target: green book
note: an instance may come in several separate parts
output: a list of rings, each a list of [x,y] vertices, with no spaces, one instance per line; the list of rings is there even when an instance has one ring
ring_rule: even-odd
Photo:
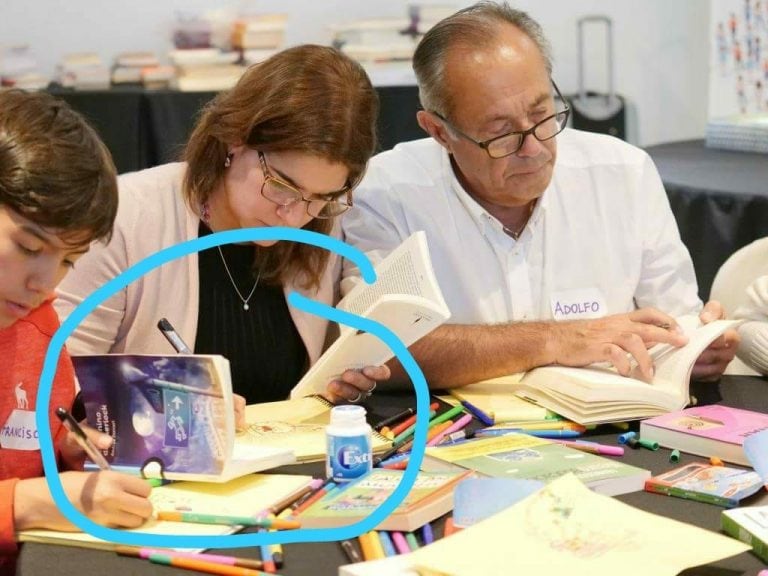
[[[723,511],[721,515],[721,528],[723,532],[751,546],[754,552],[763,562],[768,563],[768,506],[752,506]]]
[[[455,445],[432,447],[427,448],[422,465],[423,470],[439,471],[454,470],[472,470],[484,476],[536,480],[547,483],[571,472],[587,486],[597,493],[615,495],[642,490],[646,479],[650,477],[650,471],[623,463],[620,459],[604,457],[570,448],[561,444],[523,434],[510,434],[506,435],[480,439]]]
[[[306,509],[298,517],[303,528],[323,528],[349,525],[366,518],[388,498],[400,484],[404,471],[378,468],[346,485],[336,488],[323,498]],[[404,500],[376,529],[410,532],[453,510],[453,489],[458,482],[472,473],[463,470],[442,472],[420,472],[413,486]]]

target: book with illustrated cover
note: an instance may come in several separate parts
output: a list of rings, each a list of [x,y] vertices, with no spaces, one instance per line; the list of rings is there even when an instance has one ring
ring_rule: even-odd
[[[679,467],[648,479],[645,484],[646,491],[729,507],[738,506],[741,500],[757,493],[764,486],[761,478],[754,471],[722,466],[715,466],[704,463],[691,463]]]
[[[228,360],[220,356],[194,355],[174,355],[170,356],[105,354],[71,357],[80,385],[89,425],[111,436],[114,444],[103,453],[113,469],[129,473],[142,474],[146,477],[214,482],[224,482],[243,475],[294,462],[294,455],[289,449],[235,443],[234,410]]]
[[[754,506],[731,509],[723,511],[721,515],[721,529],[727,534],[751,546],[753,551],[763,562],[768,563],[768,506]]]
[[[307,396],[289,400],[255,404],[246,406],[246,430],[237,433],[237,441],[244,445],[266,446],[292,450],[298,462],[323,461],[326,456],[326,438],[325,429],[330,421],[330,412],[333,405],[322,396]],[[384,452],[391,447],[392,441],[374,431],[372,435],[372,446],[374,454]]]
[[[155,511],[187,511],[208,514],[241,516],[245,514],[256,515],[273,504],[309,485],[312,478],[306,475],[252,474],[224,483],[186,482],[176,482],[151,489],[150,500]],[[238,531],[242,526],[163,521],[151,518],[140,527],[124,531],[134,533],[187,536],[198,535],[213,536],[230,534]],[[113,550],[117,544],[94,537],[87,533],[36,529],[22,531],[17,534],[19,541],[44,543],[98,549]]]
[[[707,347],[727,330],[738,325],[741,321],[729,320],[718,320],[702,326],[697,316],[685,316],[676,318],[677,323],[689,338],[687,345],[677,348],[661,343],[648,350],[654,363],[654,378],[650,383],[637,379],[619,375],[613,367],[596,365],[580,368],[553,366],[540,367],[526,373],[517,386],[516,394],[580,424],[595,424],[646,418],[682,409],[690,403],[689,382],[692,369],[697,359]]]
[[[572,473],[594,491],[608,495],[615,495],[642,490],[646,479],[650,477],[650,471],[626,464],[619,459],[604,457],[570,448],[561,444],[528,435],[512,434],[480,439],[454,445],[427,447],[421,469],[438,471],[466,469],[476,471],[482,476],[534,480],[547,483],[568,473]]]
[[[660,445],[707,457],[716,456],[726,461],[747,466],[751,465],[744,451],[743,442],[749,436],[768,429],[768,414],[718,405],[710,405],[690,408],[655,417],[641,422],[640,431],[641,437],[657,441]]]
[[[554,481],[512,506],[478,523],[409,553],[378,560],[340,566],[338,576],[393,576],[430,575],[471,576],[545,575],[592,576],[600,575],[633,576],[676,576],[687,568],[711,563],[747,551],[748,545],[711,531],[640,510],[617,499],[603,496],[590,491],[571,474]]]
[[[450,318],[450,313],[436,279],[430,258],[425,233],[420,231],[413,234],[375,266],[377,278],[375,283],[369,284],[361,280],[337,305],[339,309],[377,322],[387,327],[408,347]],[[349,326],[340,325],[340,335],[309,370],[291,392],[291,398],[323,393],[328,382],[339,377],[346,369],[360,369],[366,366],[382,365],[395,355],[388,345],[373,334],[359,331]]]
[[[302,524],[302,528],[323,528],[349,525],[366,518],[388,498],[400,484],[404,471],[375,468],[369,473],[353,481],[349,485],[336,489],[301,513],[298,518]],[[411,532],[439,517],[453,509],[453,491],[457,483],[472,474],[466,470],[445,472],[420,472],[404,501],[375,529]]]

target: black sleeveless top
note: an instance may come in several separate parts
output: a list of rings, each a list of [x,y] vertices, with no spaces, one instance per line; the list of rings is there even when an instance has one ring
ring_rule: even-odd
[[[234,392],[245,397],[248,404],[285,399],[308,368],[308,354],[289,313],[282,287],[258,285],[248,301],[249,310],[244,310],[243,302],[234,288],[217,247],[199,252],[199,317],[194,352],[201,354],[221,354],[230,361]],[[243,298],[247,298],[257,279],[253,270],[254,244],[240,245],[231,244],[220,246],[233,280]],[[210,234],[210,229],[201,221],[198,233],[200,237]]]

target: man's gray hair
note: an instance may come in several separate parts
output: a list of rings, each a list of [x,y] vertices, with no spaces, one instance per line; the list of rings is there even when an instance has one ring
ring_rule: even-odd
[[[467,46],[485,48],[494,44],[500,24],[509,24],[514,26],[527,35],[538,47],[545,61],[548,72],[552,73],[552,61],[550,45],[543,33],[541,26],[525,12],[511,8],[505,1],[500,3],[484,0],[461,10],[439,22],[427,32],[417,46],[413,59],[413,65],[419,87],[419,96],[422,107],[426,110],[437,112],[447,117],[451,111],[450,95],[445,86],[445,60],[450,50],[458,44]]]

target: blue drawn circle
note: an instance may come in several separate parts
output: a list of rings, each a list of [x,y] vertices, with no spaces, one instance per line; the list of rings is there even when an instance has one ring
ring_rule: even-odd
[[[429,395],[427,383],[418,365],[404,344],[384,325],[309,299],[293,291],[288,297],[289,304],[301,310],[377,336],[394,352],[415,386],[417,415],[413,447],[408,465],[398,486],[391,495],[365,519],[348,526],[322,529],[306,529],[223,536],[175,536],[132,533],[100,526],[78,511],[66,496],[59,476],[50,434],[40,434],[41,453],[47,483],[56,504],[67,519],[84,531],[98,538],[120,544],[147,547],[198,548],[228,548],[317,541],[332,541],[351,538],[372,530],[389,516],[407,495],[415,481],[423,458],[427,434]],[[77,306],[53,336],[45,357],[37,396],[36,419],[38,430],[50,430],[49,412],[50,396],[60,352],[68,337],[87,316],[101,303],[142,276],[169,261],[222,244],[268,240],[294,241],[324,248],[352,261],[359,269],[364,280],[372,284],[377,277],[371,263],[361,251],[335,238],[314,232],[284,227],[230,230],[187,241],[158,251],[132,266],[96,290]]]

